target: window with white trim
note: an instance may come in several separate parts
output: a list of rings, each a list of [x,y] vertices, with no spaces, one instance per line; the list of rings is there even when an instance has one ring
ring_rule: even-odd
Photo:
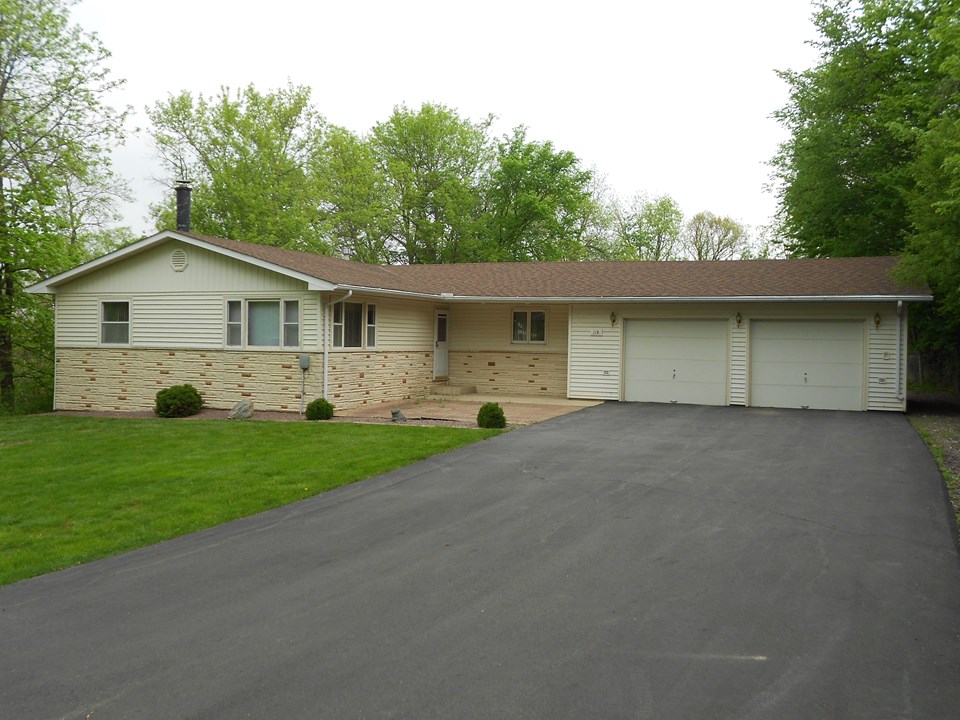
[[[376,346],[376,305],[351,302],[340,302],[333,305],[332,327],[333,331],[333,348],[372,348]]]
[[[249,300],[228,300],[226,304],[226,347],[273,348],[298,348],[300,344],[300,302],[296,300],[270,300],[253,299]]]
[[[102,301],[100,307],[101,311],[100,334],[100,344],[121,345],[128,345],[130,340],[130,301]]]
[[[542,310],[513,310],[512,315],[512,343],[546,343],[546,312]]]
[[[366,321],[366,348],[372,348],[376,347],[376,305],[372,304],[367,304]]]

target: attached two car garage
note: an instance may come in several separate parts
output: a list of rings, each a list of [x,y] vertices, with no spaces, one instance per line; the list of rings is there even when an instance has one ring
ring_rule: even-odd
[[[761,319],[744,324],[743,331],[734,333],[729,319],[626,319],[623,330],[623,398],[632,401],[725,405],[731,404],[729,385],[731,357],[740,357],[745,364],[747,391],[745,404],[760,407],[865,410],[864,387],[867,366],[865,348],[866,322],[857,320],[825,320]]]

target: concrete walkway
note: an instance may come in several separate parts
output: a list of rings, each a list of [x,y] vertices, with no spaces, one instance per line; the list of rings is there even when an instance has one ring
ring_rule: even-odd
[[[487,402],[496,402],[502,406],[508,425],[526,426],[599,404],[603,401],[577,400],[536,396],[525,396],[487,395],[472,393],[470,394],[446,396],[432,395],[422,399],[370,405],[336,412],[337,417],[352,418],[372,418],[391,419],[391,410],[400,409],[408,419],[445,420],[475,424],[480,405]]]

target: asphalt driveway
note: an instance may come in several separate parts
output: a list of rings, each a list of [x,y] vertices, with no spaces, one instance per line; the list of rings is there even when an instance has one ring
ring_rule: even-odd
[[[0,718],[285,718],[395,718],[704,719],[948,718],[960,707],[960,563],[937,467],[901,415],[621,404],[611,403],[560,417],[278,510],[111,559],[0,588]]]

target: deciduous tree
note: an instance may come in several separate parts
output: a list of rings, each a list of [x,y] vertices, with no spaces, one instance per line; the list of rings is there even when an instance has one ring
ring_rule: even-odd
[[[628,204],[614,203],[613,215],[616,255],[619,259],[636,260],[670,260],[677,259],[681,251],[681,241],[683,225],[683,214],[678,204],[669,196],[665,195],[651,199],[643,195],[635,195]]]
[[[23,293],[24,287],[86,258],[90,234],[84,230],[87,220],[108,210],[118,181],[110,169],[110,146],[121,139],[125,113],[114,111],[107,103],[107,96],[121,81],[112,80],[104,64],[109,54],[96,37],[69,23],[68,10],[72,3],[59,0],[0,0],[0,410],[12,411],[16,397],[24,397],[21,386],[37,376],[51,377],[47,358],[52,354],[52,328],[49,306]]]
[[[587,251],[583,236],[594,208],[590,185],[593,173],[582,168],[574,152],[556,150],[551,142],[528,141],[526,128],[520,126],[498,143],[495,161],[487,186],[484,238],[481,252],[483,259],[498,261],[546,261],[583,259]]]
[[[323,155],[327,123],[310,102],[310,90],[303,86],[291,86],[263,94],[251,85],[236,93],[227,88],[210,98],[185,92],[157,104],[149,112],[155,146],[164,162],[170,180],[187,179],[193,182],[192,229],[198,232],[274,246],[325,253],[333,249],[324,232],[319,206],[320,188],[316,170]],[[174,228],[172,193],[167,192],[163,201],[151,209],[160,230]]]
[[[687,256],[694,260],[709,261],[740,259],[749,249],[749,237],[745,227],[731,218],[717,216],[710,212],[700,212],[693,216],[685,226],[683,241]]]
[[[482,203],[481,184],[488,171],[491,155],[488,132],[492,117],[476,123],[460,117],[453,109],[429,103],[414,111],[402,105],[395,108],[391,117],[373,128],[371,138],[379,169],[388,187],[389,221],[388,241],[394,261],[411,264],[466,261],[476,257],[478,232]]]

